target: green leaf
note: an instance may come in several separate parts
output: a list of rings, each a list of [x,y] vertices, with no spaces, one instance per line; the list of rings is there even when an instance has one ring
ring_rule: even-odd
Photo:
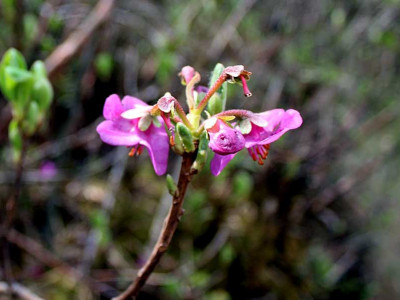
[[[227,86],[228,88],[227,82],[224,82],[217,92],[210,99],[207,105],[207,109],[210,114],[213,115],[221,112],[225,110],[227,94]],[[211,88],[218,79],[220,75],[221,75],[225,68],[221,63],[218,63],[215,67],[211,75],[210,83],[209,84],[209,88]]]
[[[27,70],[27,65],[25,60],[22,54],[17,50],[13,48],[8,49],[3,56],[2,60],[0,64],[5,66],[4,67],[8,66],[12,66],[17,67],[21,69]]]
[[[35,78],[35,81],[32,88],[32,94],[31,98],[38,104],[40,111],[43,115],[46,112],[50,105],[52,101],[53,97],[53,90],[52,86],[49,81],[46,77],[41,77],[39,78]]]
[[[177,196],[178,190],[177,186],[174,180],[170,174],[167,174],[166,179],[167,187],[170,194],[170,195],[174,197]]]
[[[35,131],[39,125],[39,124],[42,119],[42,115],[39,108],[38,103],[33,101],[29,103],[29,108],[24,119],[23,120],[23,131],[28,135],[32,135]]]
[[[17,69],[26,70],[27,68],[26,63],[24,58],[20,52],[13,48],[11,48],[4,54],[2,59],[0,63],[0,88],[8,100],[11,100],[13,96],[13,92],[7,88],[7,84],[6,79],[7,75],[6,72],[6,68],[11,67],[13,67]]]
[[[47,78],[47,71],[45,65],[43,61],[38,60],[34,62],[31,67],[31,71],[32,73],[36,78],[41,77]]]
[[[191,133],[189,129],[182,123],[178,123],[176,126],[177,132],[176,132],[178,137],[181,141],[186,152],[194,152],[196,148],[193,142],[193,138]]]
[[[13,108],[17,111],[17,115],[22,115],[26,105],[28,102],[30,97],[33,81],[32,74],[28,71],[11,66],[5,67],[4,76],[4,82],[5,84],[3,92],[13,104]]]

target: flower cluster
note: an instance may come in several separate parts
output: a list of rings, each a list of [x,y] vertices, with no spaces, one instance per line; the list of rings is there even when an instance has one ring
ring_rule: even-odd
[[[104,142],[113,145],[133,147],[130,155],[138,154],[142,152],[143,147],[147,148],[153,164],[155,172],[159,175],[166,173],[169,149],[180,155],[186,152],[195,153],[197,157],[194,165],[194,171],[198,171],[204,164],[207,151],[203,149],[205,142],[214,153],[211,163],[211,170],[214,175],[219,175],[226,165],[239,151],[246,148],[252,159],[262,165],[268,154],[270,145],[288,131],[300,127],[302,123],[302,118],[296,110],[275,109],[259,113],[255,113],[245,110],[225,110],[227,82],[238,83],[243,86],[244,95],[248,97],[252,95],[247,86],[251,73],[245,70],[242,65],[225,68],[219,63],[214,70],[209,87],[194,86],[200,82],[200,75],[195,69],[189,66],[184,67],[179,74],[182,80],[182,84],[186,85],[186,98],[190,113],[185,113],[178,100],[168,93],[161,97],[155,105],[151,106],[134,97],[126,96],[121,101],[117,95],[112,95],[106,99],[103,112],[105,120],[97,126],[97,131]]]

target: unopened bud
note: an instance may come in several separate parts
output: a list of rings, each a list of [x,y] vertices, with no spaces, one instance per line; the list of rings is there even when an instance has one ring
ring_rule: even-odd
[[[189,129],[182,123],[178,123],[176,126],[176,133],[178,137],[182,142],[184,148],[186,152],[194,152],[196,148],[193,142],[193,138],[191,133]]]
[[[174,180],[170,174],[167,174],[166,178],[166,182],[169,193],[174,197],[178,197],[179,196],[179,192],[176,184]]]

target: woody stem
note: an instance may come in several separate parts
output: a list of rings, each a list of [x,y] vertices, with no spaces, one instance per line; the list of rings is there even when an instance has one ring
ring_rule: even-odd
[[[191,167],[195,159],[195,153],[184,153],[182,159],[181,169],[177,186],[178,190],[173,197],[171,206],[156,244],[150,256],[143,267],[139,271],[135,280],[123,293],[112,299],[116,300],[136,299],[137,296],[140,290],[144,285],[163,255],[167,250],[177,227],[181,216],[183,215],[183,206],[184,198],[188,185],[194,174],[191,170]]]

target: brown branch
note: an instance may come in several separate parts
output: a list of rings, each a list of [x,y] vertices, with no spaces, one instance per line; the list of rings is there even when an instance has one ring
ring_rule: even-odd
[[[52,76],[74,56],[75,56],[89,38],[98,27],[106,21],[112,10],[115,0],[100,0],[84,22],[60,45],[55,49],[45,61],[46,67],[50,78]]]
[[[142,287],[145,283],[168,248],[183,212],[182,208],[187,187],[194,174],[190,170],[195,158],[195,153],[184,153],[183,155],[181,169],[178,184],[178,192],[173,196],[172,203],[168,214],[164,222],[164,224],[157,242],[149,258],[143,268],[139,270],[137,277],[133,283],[120,295],[112,299],[117,300],[135,299]]]

